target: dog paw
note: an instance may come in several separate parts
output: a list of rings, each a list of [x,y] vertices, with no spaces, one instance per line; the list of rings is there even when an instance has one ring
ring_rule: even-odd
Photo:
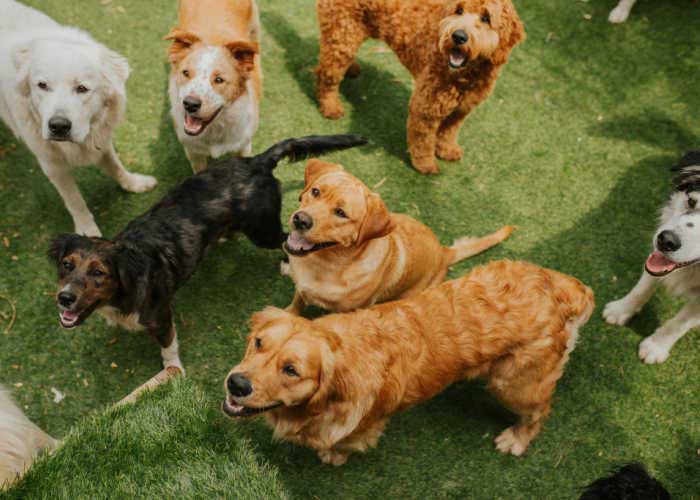
[[[76,219],[74,222],[75,232],[78,234],[84,235],[90,237],[101,237],[102,233],[96,224],[92,216],[80,219]]]
[[[340,100],[337,96],[332,96],[321,99],[319,107],[321,113],[325,118],[332,119],[338,119],[344,117],[344,108]]]
[[[324,463],[336,466],[342,465],[346,463],[349,455],[348,453],[344,453],[332,450],[323,450],[318,452],[319,459]]]
[[[610,13],[608,18],[609,22],[615,24],[622,23],[626,21],[629,15],[629,10],[620,6],[615,7]]]
[[[143,193],[152,190],[157,184],[157,180],[155,177],[141,174],[131,173],[122,184],[124,190],[134,193]]]
[[[448,161],[457,161],[462,159],[463,155],[463,151],[461,147],[456,144],[444,143],[438,143],[436,149],[436,153],[437,157],[443,160]]]
[[[418,159],[413,158],[412,163],[413,167],[421,173],[425,175],[438,174],[440,171],[439,167],[436,161],[433,156],[433,158]]]
[[[670,354],[670,350],[669,347],[662,344],[652,336],[648,337],[641,342],[638,353],[641,360],[647,364],[657,364],[662,363],[667,360]]]
[[[622,326],[626,324],[630,318],[638,311],[633,307],[624,299],[621,299],[607,303],[602,314],[604,319],[609,324]]]
[[[174,357],[176,358],[168,359],[164,359],[163,361],[163,365],[165,369],[169,368],[170,367],[174,367],[178,368],[181,372],[183,377],[186,376],[186,372],[182,363],[179,357]]]
[[[497,450],[505,454],[511,454],[515,456],[521,456],[526,450],[530,442],[522,442],[516,435],[512,426],[503,431],[500,435],[495,438],[495,442]]]

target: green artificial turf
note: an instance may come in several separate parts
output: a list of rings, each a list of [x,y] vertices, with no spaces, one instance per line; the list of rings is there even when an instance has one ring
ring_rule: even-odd
[[[687,149],[700,146],[700,7],[689,0],[639,1],[626,25],[612,26],[605,19],[615,0],[515,0],[529,38],[514,50],[492,96],[469,117],[459,138],[466,155],[460,163],[442,163],[442,175],[423,178],[407,166],[405,123],[412,79],[392,54],[373,41],[361,49],[362,76],[343,84],[346,118],[328,122],[317,113],[311,69],[317,61],[318,35],[312,0],[260,0],[265,95],[255,151],[289,136],[349,131],[367,135],[375,145],[331,156],[379,192],[392,211],[408,213],[429,225],[446,244],[465,234],[480,235],[508,223],[520,228],[503,245],[454,267],[450,276],[459,276],[478,263],[497,258],[526,259],[576,276],[595,289],[598,307],[582,334],[557,390],[552,416],[525,457],[502,456],[495,451],[492,438],[515,419],[476,383],[458,383],[433,400],[394,417],[376,450],[352,457],[341,469],[320,464],[312,451],[274,441],[263,421],[230,422],[218,414],[223,378],[242,355],[249,316],[266,305],[286,306],[293,296],[293,284],[279,274],[280,252],[258,250],[242,237],[216,247],[176,298],[175,310],[188,382],[166,390],[133,409],[99,413],[160,370],[159,350],[150,338],[108,327],[97,316],[75,331],[61,330],[52,298],[56,272],[44,256],[51,235],[72,229],[71,219],[31,153],[0,125],[0,244],[0,296],[0,333],[10,316],[5,297],[16,303],[17,321],[6,336],[0,334],[0,381],[9,386],[29,416],[56,437],[67,437],[65,449],[33,470],[15,491],[16,496],[100,496],[112,493],[121,496],[281,496],[305,498],[574,498],[580,487],[618,464],[634,460],[644,462],[677,498],[700,498],[700,335],[693,332],[680,341],[665,364],[645,367],[636,357],[637,343],[677,311],[681,303],[660,292],[627,328],[607,326],[600,318],[601,305],[624,294],[636,282],[648,250],[658,208],[668,194],[671,164]],[[162,38],[177,17],[174,0],[28,0],[60,22],[80,26],[128,58],[133,70],[128,86],[128,115],[116,134],[116,146],[128,169],[158,176],[158,189],[144,195],[127,194],[95,168],[77,171],[80,187],[105,236],[113,235],[191,172],[168,118],[166,44]],[[303,164],[283,164],[276,170],[284,191],[284,219],[294,210],[302,183]],[[52,387],[66,394],[61,403],[53,403]]]

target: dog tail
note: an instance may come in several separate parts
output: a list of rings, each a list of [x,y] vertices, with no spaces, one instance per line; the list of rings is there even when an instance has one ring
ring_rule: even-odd
[[[483,237],[463,237],[456,240],[452,246],[447,249],[449,253],[449,266],[469,257],[476,255],[496,245],[506,239],[514,229],[514,226],[507,225],[493,233]]]
[[[367,144],[367,139],[361,136],[352,134],[342,134],[338,135],[315,135],[298,138],[291,138],[283,141],[273,146],[258,156],[258,159],[270,170],[274,169],[282,159],[287,158],[291,161],[296,161],[304,159],[310,156],[314,156],[333,151],[346,149],[362,145]]]
[[[11,399],[9,392],[0,385],[0,491],[8,487],[26,471],[35,456],[44,450],[53,450],[59,443],[30,421]]]

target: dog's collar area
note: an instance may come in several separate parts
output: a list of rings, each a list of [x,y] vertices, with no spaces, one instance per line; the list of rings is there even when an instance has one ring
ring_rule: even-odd
[[[284,405],[281,402],[263,407],[257,408],[244,406],[237,403],[229,396],[222,402],[222,411],[231,418],[250,417],[254,416]]]

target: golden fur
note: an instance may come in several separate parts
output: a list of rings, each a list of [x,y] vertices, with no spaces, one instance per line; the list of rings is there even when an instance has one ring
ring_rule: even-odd
[[[548,415],[556,383],[575,344],[579,328],[587,321],[594,307],[593,292],[575,278],[528,263],[499,261],[477,268],[463,278],[448,281],[417,296],[350,313],[333,314],[312,321],[271,307],[254,315],[245,358],[230,372],[227,383],[230,392],[222,407],[229,416],[251,415],[263,411],[276,437],[314,448],[323,462],[341,465],[352,451],[363,451],[376,445],[390,415],[433,397],[456,380],[484,377],[491,392],[520,419],[495,439],[499,452],[522,455]],[[249,389],[244,397],[233,396],[231,380],[243,377]]]
[[[317,69],[317,89],[321,114],[328,118],[340,118],[343,114],[343,108],[337,91],[345,73],[356,74],[359,68],[353,62],[356,52],[366,38],[378,38],[387,43],[414,77],[415,85],[409,106],[408,131],[408,144],[413,166],[424,174],[438,173],[439,169],[435,157],[452,161],[461,159],[463,153],[457,142],[459,130],[465,117],[491,93],[500,70],[512,48],[525,37],[523,26],[510,0],[318,0],[317,8],[321,34],[320,43],[320,63]],[[468,40],[458,46],[452,38],[457,29],[467,33]],[[449,66],[453,56],[463,62],[459,67]]]
[[[48,435],[28,419],[12,400],[9,393],[4,387],[0,386],[0,491],[10,487],[29,467],[37,455],[44,451],[52,451],[59,443]]]
[[[378,194],[370,191],[361,181],[344,170],[342,166],[314,159],[309,162],[305,171],[305,187],[300,197],[301,205],[289,220],[292,235],[284,247],[289,255],[290,274],[296,285],[294,300],[288,311],[301,315],[305,304],[312,304],[334,312],[345,312],[371,306],[378,302],[410,297],[443,281],[450,265],[483,251],[500,242],[510,234],[512,227],[506,226],[496,233],[480,238],[459,238],[452,247],[443,247],[430,229],[407,215],[390,213]],[[312,243],[336,243],[332,246],[299,256],[294,254],[288,243],[297,237]],[[302,232],[294,228],[294,215],[302,213],[314,222],[311,228]],[[334,212],[340,208],[345,217],[340,217]]]

